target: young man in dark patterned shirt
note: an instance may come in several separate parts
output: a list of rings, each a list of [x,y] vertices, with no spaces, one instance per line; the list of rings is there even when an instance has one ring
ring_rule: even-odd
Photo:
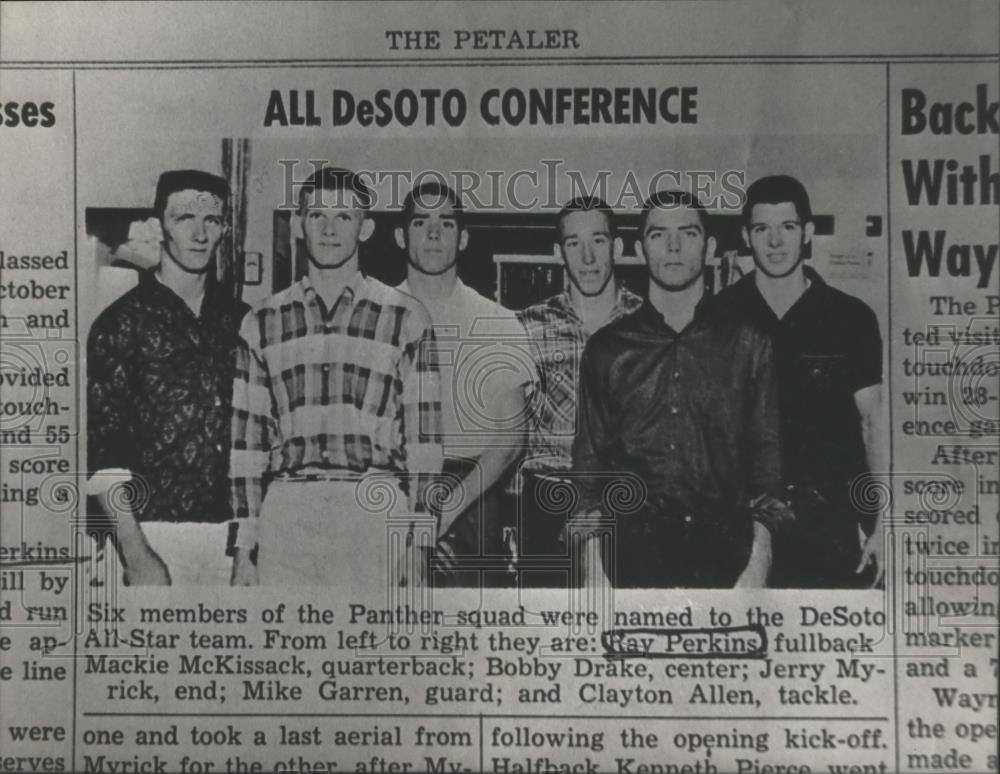
[[[230,516],[226,470],[228,462],[230,397],[238,324],[247,308],[226,294],[214,281],[214,257],[223,234],[228,185],[222,178],[200,171],[183,170],[164,173],[158,181],[154,209],[162,231],[158,269],[141,273],[139,285],[110,305],[94,322],[88,340],[88,464],[93,473],[90,489],[114,521],[106,525],[123,562],[125,582],[131,585],[225,583],[228,576],[225,529]],[[132,480],[121,498],[108,488],[115,481]]]
[[[426,487],[440,473],[442,462],[440,388],[429,312],[415,298],[360,273],[358,249],[375,228],[368,216],[372,195],[358,176],[348,170],[329,167],[318,170],[301,189],[292,229],[303,241],[309,263],[306,277],[263,301],[242,320],[234,386],[231,469],[233,509],[237,526],[233,584],[316,585],[374,589],[399,580],[388,557],[387,518],[423,509]],[[259,545],[257,565],[249,555]],[[399,483],[409,486],[405,497]]]
[[[623,253],[622,239],[616,235],[614,214],[609,205],[595,196],[571,199],[559,212],[554,255],[564,263],[567,286],[564,291],[517,313],[532,340],[540,380],[540,393],[530,404],[533,409],[529,430],[528,452],[514,483],[521,493],[519,548],[524,568],[534,565],[537,572],[521,573],[525,583],[558,584],[560,576],[545,572],[545,557],[565,554],[559,540],[566,514],[554,513],[559,510],[541,507],[539,501],[547,502],[546,492],[573,485],[562,478],[572,466],[571,446],[577,427],[577,395],[580,360],[585,344],[593,332],[640,307],[642,299],[617,283],[613,266]]]
[[[706,298],[703,276],[705,261],[715,248],[703,207],[688,193],[666,191],[655,194],[644,206],[635,251],[646,260],[650,275],[649,296],[640,309],[602,328],[588,341],[581,364],[579,426],[573,447],[573,462],[580,494],[579,514],[615,519],[614,553],[600,558],[612,584],[627,587],[763,587],[767,582],[772,534],[788,514],[774,498],[780,486],[780,455],[777,404],[770,343],[764,333],[713,309]],[[587,576],[599,578],[598,567],[589,566]]]

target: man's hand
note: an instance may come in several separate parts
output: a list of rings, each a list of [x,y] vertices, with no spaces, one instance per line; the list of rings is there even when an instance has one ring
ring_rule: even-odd
[[[258,572],[257,568],[250,559],[250,553],[248,550],[237,548],[235,552],[231,577],[231,586],[256,586],[259,582]]]
[[[874,531],[867,539],[863,547],[859,564],[855,572],[859,574],[865,571],[869,564],[874,564],[875,574],[869,588],[881,588],[884,581],[885,566],[884,555],[884,534],[879,521]]]
[[[735,584],[734,588],[765,588],[772,563],[771,540],[770,532],[760,522],[754,522],[754,532],[753,545],[748,563]]]
[[[131,557],[123,573],[124,581],[127,586],[171,586],[171,579],[167,566],[159,555],[149,547]]]
[[[607,574],[603,562],[601,554],[601,541],[599,537],[589,535],[585,540],[583,548],[583,586],[590,589],[611,588],[613,584]]]

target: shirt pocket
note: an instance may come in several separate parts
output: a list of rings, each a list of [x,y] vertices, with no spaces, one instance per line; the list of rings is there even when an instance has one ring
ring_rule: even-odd
[[[831,354],[815,355],[803,354],[798,359],[796,364],[797,376],[797,383],[803,385],[808,392],[814,395],[823,397],[835,395],[844,390],[844,386],[848,383],[848,358],[842,354]]]

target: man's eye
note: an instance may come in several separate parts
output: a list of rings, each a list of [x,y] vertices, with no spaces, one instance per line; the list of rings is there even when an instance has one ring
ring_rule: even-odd
[[[763,234],[765,230],[766,229],[762,226],[757,225],[752,227],[751,232],[751,233],[756,234]]]
[[[423,226],[424,224],[424,220],[422,219],[416,219],[416,218],[411,220],[411,226],[416,227],[418,228]]]
[[[320,213],[316,212],[311,212],[308,216],[309,219],[314,221],[319,220],[322,216]]]
[[[600,245],[606,244],[608,240],[607,239],[606,237],[599,236],[594,238],[594,243]]]
[[[572,240],[567,240],[565,243],[566,248],[574,248],[578,245],[578,241],[574,239],[570,239]]]

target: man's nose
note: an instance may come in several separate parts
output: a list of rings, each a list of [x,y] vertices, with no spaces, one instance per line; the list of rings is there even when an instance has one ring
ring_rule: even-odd
[[[195,220],[195,223],[193,235],[193,239],[198,242],[207,242],[207,233],[204,221]]]
[[[668,252],[679,252],[681,248],[681,239],[679,234],[668,232],[666,234],[666,243]]]
[[[323,221],[323,235],[333,235],[335,232],[335,222],[334,218],[326,217]]]
[[[438,239],[440,238],[441,228],[440,224],[436,223],[433,221],[429,221],[427,230],[428,238]]]
[[[585,265],[592,265],[596,260],[595,252],[592,245],[588,242],[584,242],[582,246],[582,263]]]
[[[780,229],[773,228],[768,230],[768,244],[772,247],[780,247],[783,243],[783,235]]]

